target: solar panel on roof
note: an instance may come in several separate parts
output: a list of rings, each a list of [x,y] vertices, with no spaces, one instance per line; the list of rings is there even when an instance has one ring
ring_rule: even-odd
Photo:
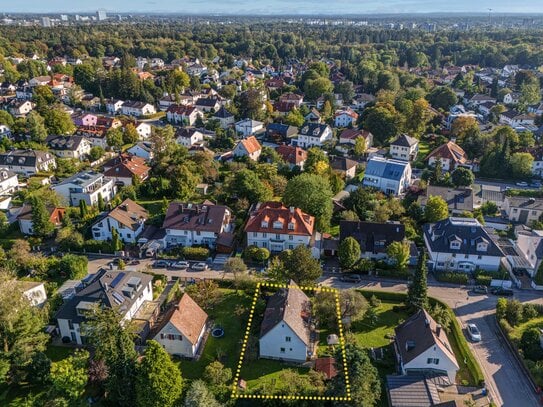
[[[122,279],[125,275],[125,273],[124,272],[120,272],[111,283],[110,286],[113,288],[117,287],[116,286]]]
[[[124,301],[124,297],[120,294],[115,291],[112,294],[113,297],[115,302],[119,305],[123,303]]]

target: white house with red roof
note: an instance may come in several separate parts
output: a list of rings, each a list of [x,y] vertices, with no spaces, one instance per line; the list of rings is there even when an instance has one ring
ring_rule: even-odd
[[[280,202],[265,202],[256,204],[245,227],[248,245],[266,248],[272,252],[281,252],[285,250],[293,249],[300,245],[312,248],[312,253],[314,257],[319,257],[319,250],[315,246],[315,218],[305,213],[299,208],[287,207]]]
[[[194,125],[198,117],[202,117],[203,113],[197,108],[193,106],[189,105],[183,105],[173,104],[168,107],[166,114],[167,120],[171,123],[179,124],[179,123],[187,125],[192,126]]]
[[[241,140],[235,147],[232,153],[234,157],[245,157],[245,156],[254,161],[258,160],[259,157],[262,151],[262,147],[256,138],[257,137],[251,136],[245,139]]]
[[[358,119],[359,115],[355,111],[350,108],[345,109],[337,110],[334,116],[334,122],[336,127],[348,127],[355,124]]]
[[[453,171],[460,166],[471,168],[471,164],[469,163],[467,155],[462,148],[452,141],[450,141],[433,150],[426,158],[429,166],[434,166],[437,160],[441,161],[442,169],[446,171]]]

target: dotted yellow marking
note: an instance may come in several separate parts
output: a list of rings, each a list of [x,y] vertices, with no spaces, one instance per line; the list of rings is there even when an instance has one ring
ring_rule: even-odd
[[[341,315],[341,310],[339,296],[339,290],[331,287],[295,286],[283,284],[264,282],[258,282],[254,294],[248,319],[248,323],[243,340],[239,361],[233,383],[231,397],[236,399],[243,398],[250,399],[254,398],[269,399],[308,400],[351,401],[351,395],[349,375],[347,365],[345,345]],[[240,378],[241,369],[250,333],[253,318],[257,302],[261,287],[296,289],[319,292],[331,292],[335,293],[336,309],[338,321],[339,333],[339,344],[341,348],[344,370],[344,376],[346,388],[346,396],[341,397],[335,396],[318,396],[296,395],[258,395],[238,393],[238,382]]]

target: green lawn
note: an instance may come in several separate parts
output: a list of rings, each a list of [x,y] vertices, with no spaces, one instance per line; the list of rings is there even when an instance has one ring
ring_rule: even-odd
[[[366,319],[354,322],[351,327],[351,330],[355,337],[359,346],[366,348],[376,348],[388,345],[390,343],[390,339],[385,338],[387,334],[394,334],[394,328],[409,316],[404,310],[396,312],[391,309],[395,306],[401,305],[400,303],[387,301],[382,301],[377,310],[378,318],[377,322],[373,325]]]
[[[277,385],[281,386],[280,375],[283,370],[290,369],[302,374],[309,372],[309,368],[304,368],[293,366],[289,366],[282,362],[272,360],[261,359],[250,362],[243,362],[240,378],[247,381],[247,389],[249,390],[256,387],[256,386]]]
[[[531,328],[543,328],[543,317],[538,317],[522,323],[514,327],[508,336],[514,341],[520,341],[523,332]]]
[[[238,305],[244,305],[248,313],[252,299],[241,291],[236,294],[234,290],[222,289],[223,295],[221,300],[208,314],[215,324],[223,327],[225,331],[225,335],[221,338],[213,338],[210,334],[207,340],[204,351],[200,359],[196,361],[183,360],[179,362],[183,377],[189,379],[197,379],[202,377],[205,368],[208,364],[216,360],[220,360],[225,366],[231,368],[234,374],[241,349],[242,340],[248,314],[240,317],[236,315],[234,311]]]
[[[46,350],[45,353],[51,360],[53,362],[57,362],[66,358],[71,354],[73,353],[74,349],[69,347],[65,347],[59,346],[49,345]]]

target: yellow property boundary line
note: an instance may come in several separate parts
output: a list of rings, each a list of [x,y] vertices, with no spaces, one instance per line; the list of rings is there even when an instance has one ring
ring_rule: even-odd
[[[339,295],[339,290],[334,288],[326,287],[303,287],[272,283],[262,282],[258,282],[256,288],[255,293],[252,300],[248,323],[243,340],[240,356],[235,376],[233,386],[231,397],[234,398],[259,399],[277,399],[300,400],[310,400],[351,401],[351,391],[347,366],[345,346],[345,340],[343,332]],[[334,292],[336,300],[336,310],[338,319],[339,333],[339,342],[343,360],[344,374],[346,389],[346,396],[314,396],[292,395],[266,395],[246,394],[238,393],[238,382],[240,378],[242,364],[248,341],[256,304],[261,287],[266,287],[296,289],[323,292]]]

